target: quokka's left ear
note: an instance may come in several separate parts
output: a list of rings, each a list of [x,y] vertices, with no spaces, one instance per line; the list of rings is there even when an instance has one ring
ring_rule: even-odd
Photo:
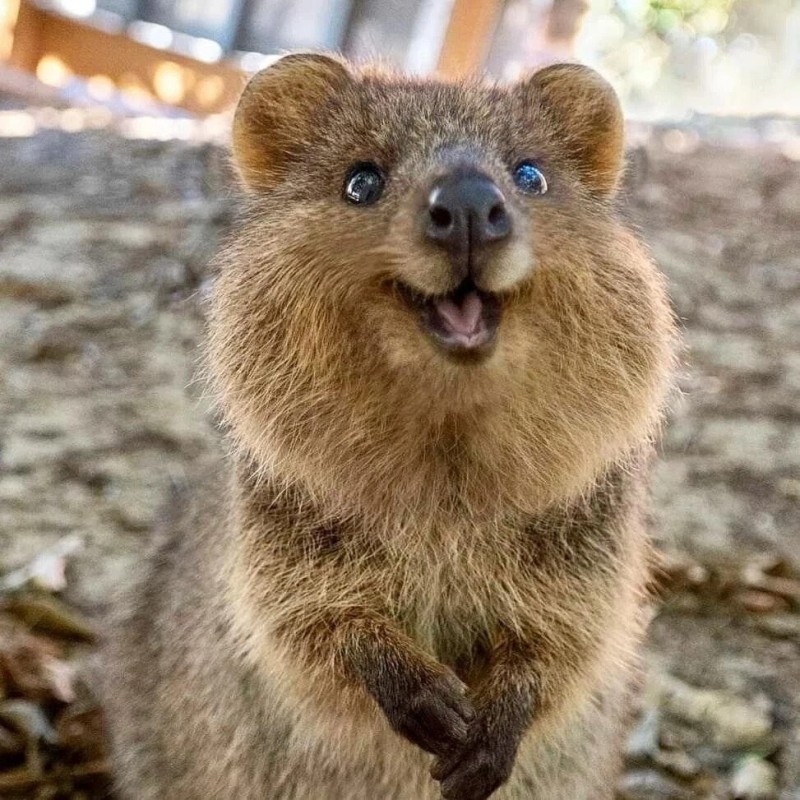
[[[576,166],[583,181],[592,190],[602,195],[612,196],[617,188],[624,168],[624,120],[618,97],[609,83],[594,70],[581,64],[565,64],[549,66],[539,70],[518,85],[517,91],[524,93],[525,102],[534,104],[540,109],[559,145]]]

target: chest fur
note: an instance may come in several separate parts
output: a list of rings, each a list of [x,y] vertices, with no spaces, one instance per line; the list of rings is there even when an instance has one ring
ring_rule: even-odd
[[[559,627],[585,625],[590,614],[612,604],[617,585],[625,573],[620,554],[626,532],[619,527],[620,520],[571,518],[516,521],[512,524],[486,527],[458,526],[427,532],[415,545],[389,552],[380,580],[387,613],[418,643],[450,666],[476,665],[504,630],[548,632],[557,620]]]
[[[248,544],[239,555],[261,605],[273,617],[303,620],[309,608],[357,609],[389,619],[424,648],[450,665],[489,647],[503,629],[544,637],[556,629],[566,632],[592,626],[611,610],[622,582],[631,581],[629,565],[637,560],[637,505],[618,479],[605,484],[588,497],[535,518],[515,517],[481,523],[455,514],[422,524],[417,518],[380,529],[362,522],[325,519],[294,502],[281,506],[273,500],[251,507]]]

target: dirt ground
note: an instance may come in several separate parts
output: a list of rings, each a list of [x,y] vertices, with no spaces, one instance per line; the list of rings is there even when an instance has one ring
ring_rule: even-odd
[[[722,798],[800,800],[800,262],[800,163],[796,149],[776,141],[775,129],[732,123],[723,137],[698,122],[692,130],[636,131],[627,212],[643,233],[666,273],[687,344],[681,388],[654,479],[654,534],[665,557],[664,599],[652,624],[647,650],[648,677],[619,795],[626,800]],[[187,466],[215,444],[216,434],[194,374],[202,325],[200,300],[210,284],[206,262],[235,214],[236,199],[227,179],[224,154],[212,145],[129,140],[107,131],[73,134],[47,130],[32,137],[0,140],[0,574],[23,564],[72,533],[85,545],[70,561],[65,599],[89,616],[101,617],[109,592],[142,548],[170,486],[183,483]],[[4,793],[0,776],[0,797],[101,797],[88,791]]]

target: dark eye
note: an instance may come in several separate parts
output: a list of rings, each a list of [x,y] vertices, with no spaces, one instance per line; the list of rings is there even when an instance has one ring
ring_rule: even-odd
[[[385,183],[383,175],[378,167],[372,163],[360,163],[353,166],[347,174],[344,187],[344,198],[352,204],[367,205],[373,204],[381,197]]]
[[[541,170],[531,161],[526,160],[519,163],[515,168],[513,172],[513,179],[518,188],[527,194],[534,195],[542,195],[546,193],[548,187],[547,182]]]

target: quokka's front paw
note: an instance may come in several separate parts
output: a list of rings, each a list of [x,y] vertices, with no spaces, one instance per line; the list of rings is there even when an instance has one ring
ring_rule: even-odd
[[[418,681],[410,691],[384,705],[384,711],[392,727],[399,733],[423,749],[438,756],[446,756],[462,749],[468,740],[470,724],[476,715],[472,703],[466,696],[466,686],[450,671],[441,674],[426,676]]]
[[[476,725],[471,729],[468,742],[463,748],[451,755],[437,758],[431,769],[431,776],[440,783],[443,800],[487,800],[509,777],[513,768],[517,747],[514,741],[494,741],[486,735],[482,725]]]

